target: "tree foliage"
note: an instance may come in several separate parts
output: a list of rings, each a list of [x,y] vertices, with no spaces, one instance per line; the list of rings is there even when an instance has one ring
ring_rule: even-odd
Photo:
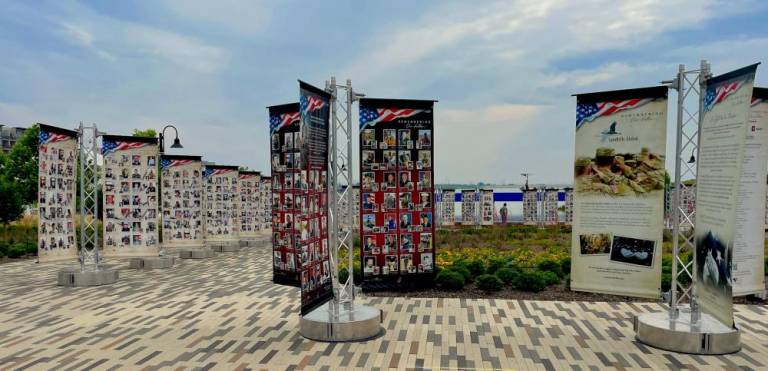
[[[16,183],[7,180],[5,176],[4,176],[7,170],[7,156],[0,152],[0,224],[6,224],[19,218],[23,212],[23,204],[21,194]]]
[[[141,129],[134,129],[132,135],[132,136],[137,137],[153,138],[157,137],[157,133],[155,129],[154,129],[148,128],[150,129],[139,130]]]
[[[22,134],[10,152],[5,157],[2,171],[0,171],[0,182],[5,183],[12,183],[12,185],[5,185],[5,189],[9,191],[14,188],[22,202],[22,206],[34,203],[37,199],[38,187],[37,181],[38,177],[38,154],[39,132],[39,125],[33,125]]]

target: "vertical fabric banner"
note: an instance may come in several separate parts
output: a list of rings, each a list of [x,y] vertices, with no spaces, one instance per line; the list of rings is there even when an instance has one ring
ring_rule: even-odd
[[[261,227],[262,231],[269,233],[272,227],[272,181],[271,177],[262,175],[261,178],[260,192],[261,194],[260,199]]]
[[[102,139],[102,154],[104,159],[103,174],[103,202],[104,208],[103,223],[104,253],[106,257],[123,256],[154,256],[159,254],[158,205],[158,171],[159,151],[157,138],[104,135]]]
[[[481,222],[482,225],[494,225],[494,195],[492,189],[480,189],[480,200]]]
[[[455,226],[455,190],[451,189],[443,190],[442,197],[442,213],[441,222],[443,226]]]
[[[361,260],[364,281],[401,279],[413,283],[432,282],[424,276],[434,275],[434,183],[433,159],[434,101],[427,100],[379,99],[364,98],[360,100],[360,167],[361,179],[360,202]]]
[[[203,170],[201,156],[164,155],[160,159],[161,175],[161,191],[162,233],[162,244],[164,248],[187,247],[203,247],[203,242],[202,208],[203,194],[202,176]]]
[[[734,249],[737,233],[737,209],[746,140],[753,86],[757,65],[753,65],[707,80],[703,89],[704,97],[698,146],[695,239],[695,266],[696,282],[694,293],[703,312],[710,315],[728,326],[733,326],[733,279],[731,274],[733,266]]]
[[[76,202],[76,179],[78,151],[78,133],[74,131],[46,125],[40,124],[39,142],[38,197],[38,257],[40,262],[52,261],[76,257],[78,253],[75,228]]]
[[[652,298],[659,297],[661,289],[661,265],[664,199],[667,108],[667,87],[653,87],[577,95],[575,159],[575,185],[572,238],[571,286],[573,290]]]
[[[461,196],[462,200],[461,203],[461,207],[462,225],[475,225],[477,222],[476,208],[475,204],[477,199],[477,192],[474,190],[461,190]]]
[[[328,225],[328,203],[327,174],[328,168],[330,116],[330,94],[318,88],[300,81],[300,119],[298,141],[294,137],[294,146],[300,150],[293,155],[294,166],[298,171],[293,172],[294,207],[299,213],[294,221],[297,231],[297,251],[300,257],[301,285],[301,314],[304,315],[333,298],[333,294],[329,256]]]
[[[283,105],[268,107],[271,149],[271,179],[264,178],[266,190],[268,180],[271,185],[271,192],[269,199],[272,204],[271,213],[271,220],[273,256],[273,283],[299,287],[301,283],[300,278],[300,268],[297,250],[297,230],[296,221],[299,213],[294,201],[297,193],[294,188],[295,180],[300,181],[301,172],[295,160],[300,150],[300,103],[292,103]]]
[[[240,221],[239,216],[239,201],[240,195],[238,183],[238,166],[204,165],[203,178],[205,186],[205,212],[204,216],[205,230],[205,242],[238,242]]]
[[[764,217],[766,210],[766,180],[768,171],[768,89],[762,88],[754,88],[750,108],[750,115],[747,130],[736,217],[737,229],[733,255],[733,296],[763,293],[765,290],[764,250],[765,240],[765,221]]]
[[[240,200],[240,238],[254,238],[260,235],[261,226],[260,199],[261,177],[260,172],[252,171],[239,171]]]

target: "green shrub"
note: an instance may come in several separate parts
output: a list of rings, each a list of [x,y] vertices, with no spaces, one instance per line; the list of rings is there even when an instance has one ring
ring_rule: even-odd
[[[538,269],[545,272],[550,272],[554,274],[559,278],[566,276],[562,269],[560,262],[553,260],[545,260],[540,262],[537,266]]]
[[[13,245],[8,249],[8,256],[11,258],[18,258],[23,256],[26,255],[26,244],[22,243],[17,243]]]
[[[506,267],[499,269],[496,273],[497,277],[499,277],[504,283],[508,284],[512,284],[515,280],[520,274],[520,270],[513,268]]]
[[[551,271],[542,271],[541,274],[543,275],[546,285],[548,286],[560,283],[561,279],[558,275]]]
[[[506,266],[508,262],[506,259],[502,258],[494,258],[489,261],[488,266],[486,272],[490,274],[494,274],[500,269]]]
[[[456,264],[448,269],[458,273],[461,274],[465,282],[472,282],[473,278],[473,277],[469,269],[463,264]]]
[[[502,289],[503,283],[501,279],[495,275],[491,274],[483,274],[478,276],[476,280],[477,286],[482,290],[487,292],[498,291]]]
[[[450,290],[460,290],[464,287],[465,283],[464,276],[460,273],[452,269],[444,269],[437,275],[435,279],[435,283],[443,289]]]
[[[661,288],[663,292],[669,291],[671,288],[672,277],[671,273],[662,273],[661,280]]]
[[[520,273],[516,278],[513,283],[513,287],[519,290],[533,292],[539,292],[543,290],[546,286],[546,281],[543,274],[539,271],[535,270],[525,270]]]
[[[485,263],[479,259],[475,259],[467,263],[467,267],[472,275],[473,279],[479,276],[484,274],[486,269]]]
[[[0,241],[0,258],[6,256],[7,256],[9,247],[7,243],[3,241]]]
[[[338,273],[339,277],[339,282],[344,282],[348,279],[349,275],[349,273],[346,267],[341,267],[343,268],[340,268]]]
[[[571,270],[571,257],[566,257],[560,261],[560,265],[562,270],[565,274],[570,274]]]

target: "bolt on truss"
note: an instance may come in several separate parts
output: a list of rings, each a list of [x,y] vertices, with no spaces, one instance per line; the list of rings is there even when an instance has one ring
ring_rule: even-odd
[[[695,281],[694,262],[693,255],[695,251],[694,229],[695,225],[695,203],[698,149],[702,103],[704,96],[703,90],[705,81],[710,75],[710,66],[707,61],[702,61],[699,69],[686,71],[684,65],[679,65],[678,73],[674,80],[664,82],[677,91],[677,126],[674,187],[672,204],[673,256],[669,319],[678,318],[680,304],[687,301],[691,303],[692,323],[699,315],[694,291]],[[684,255],[691,260],[683,260]],[[695,180],[686,184],[686,180]]]
[[[95,125],[86,127],[80,122],[79,130],[79,154],[80,180],[79,184],[80,206],[80,241],[79,258],[81,270],[98,270],[101,263],[101,258],[98,246],[99,237],[98,224],[98,172],[97,161],[98,149],[97,140],[99,133]]]
[[[330,83],[326,83],[326,89],[331,95],[331,113],[329,171],[329,225],[330,259],[334,292],[334,299],[331,303],[332,313],[338,317],[339,308],[344,305],[347,310],[353,310],[354,292],[354,258],[353,244],[354,222],[352,180],[352,142],[353,138],[352,107],[355,100],[364,95],[355,93],[349,79],[342,85],[337,84],[335,77],[331,77]],[[346,266],[348,274],[344,282],[339,281],[339,269]],[[345,257],[346,262],[340,261]]]

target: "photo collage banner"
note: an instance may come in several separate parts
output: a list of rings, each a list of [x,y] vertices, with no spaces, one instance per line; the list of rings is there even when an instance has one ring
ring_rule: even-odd
[[[260,199],[261,177],[260,172],[252,171],[239,171],[240,200],[240,238],[253,238],[259,236],[261,231],[261,220],[262,216],[260,210]]]
[[[271,187],[271,193],[268,197],[272,205],[271,209],[273,258],[273,283],[299,287],[301,283],[297,250],[297,227],[295,222],[300,211],[295,206],[295,199],[297,191],[293,188],[295,183],[300,183],[300,170],[295,160],[300,154],[300,148],[293,143],[300,144],[300,107],[298,103],[269,107],[271,154],[271,178],[263,178],[265,191]]]
[[[441,222],[443,226],[455,226],[455,190],[451,189],[447,189],[442,191],[442,197],[441,212],[442,210]]]
[[[746,137],[744,161],[741,176],[738,205],[736,241],[734,245],[733,262],[733,296],[763,293],[765,289],[765,273],[764,256],[765,234],[765,215],[766,203],[765,196],[768,188],[765,181],[768,171],[768,89],[762,88],[753,88],[752,100],[750,106],[750,114]]]
[[[203,195],[202,175],[203,171],[201,156],[164,155],[160,159],[161,177],[162,242],[163,247],[202,247],[203,243],[202,208]]]
[[[301,314],[304,315],[333,298],[327,230],[328,226],[327,179],[329,149],[328,144],[330,124],[330,93],[300,81],[300,121],[298,138],[294,137],[293,147],[299,150],[293,153],[293,164],[293,208],[298,211],[294,221],[297,232],[294,237],[299,258],[301,277]]]
[[[705,80],[704,97],[701,121],[697,161],[697,175],[695,237],[696,249],[694,253],[696,281],[694,293],[703,312],[710,315],[729,327],[733,327],[733,276],[734,246],[737,239],[737,209],[748,130],[753,87],[757,65],[753,65]],[[761,203],[765,202],[763,193]],[[759,182],[765,182],[764,176]]]
[[[434,101],[427,100],[376,99],[364,98],[360,100],[360,166],[361,182],[360,201],[361,261],[364,281],[369,281],[399,278],[417,282],[425,275],[434,275],[435,246],[433,160]]]
[[[656,87],[593,93],[577,95],[575,159],[575,180],[572,242],[571,285],[572,290],[651,298],[659,298],[661,291],[661,262],[664,203],[668,87]]]
[[[239,241],[239,227],[240,223],[239,202],[240,195],[238,183],[238,166],[212,165],[205,165],[203,173],[203,179],[205,187],[205,212],[204,216],[205,232],[205,240],[212,242],[224,242]]]
[[[267,231],[271,229],[272,225],[272,184],[271,177],[261,175],[261,179],[260,194],[260,199],[261,227],[262,231]]]
[[[480,189],[480,200],[481,222],[482,225],[494,225],[494,195],[492,189]]]
[[[78,133],[74,131],[46,125],[40,124],[38,156],[39,156],[38,183],[38,212],[39,216],[38,233],[38,257],[41,262],[72,258],[78,256],[78,247],[74,220],[76,213],[76,181],[78,149]]]
[[[159,152],[157,138],[104,135],[102,139],[102,153],[104,161],[103,172],[103,203],[104,207],[103,224],[104,252],[105,256],[153,256],[159,254],[158,205],[158,170]]]
[[[463,225],[475,225],[477,222],[476,216],[477,211],[476,208],[477,192],[474,190],[462,190],[461,193],[462,197],[461,206],[461,216]]]

